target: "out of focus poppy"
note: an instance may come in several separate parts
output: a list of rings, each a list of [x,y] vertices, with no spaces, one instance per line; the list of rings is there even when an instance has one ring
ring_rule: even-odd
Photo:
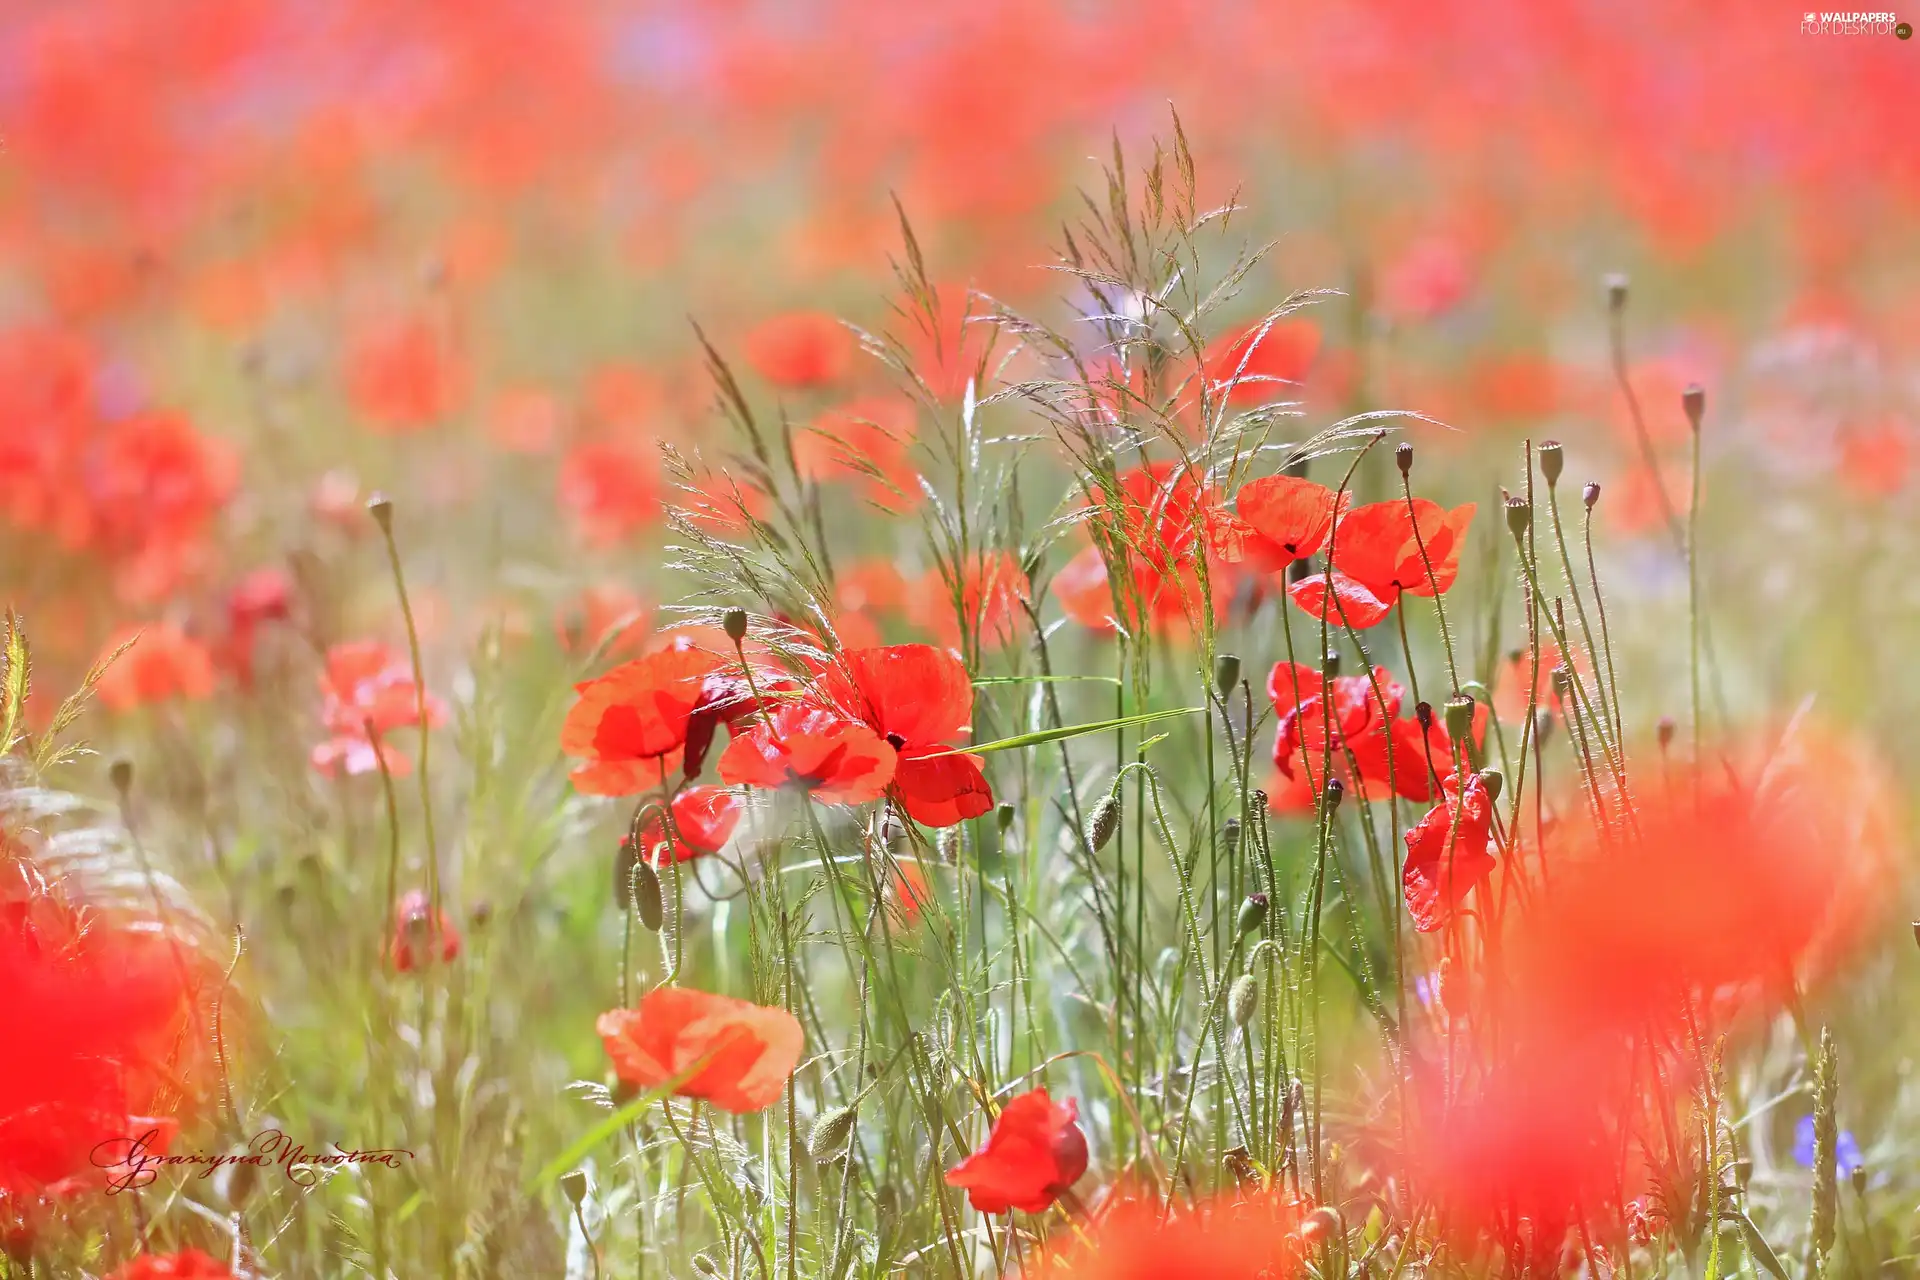
[[[103,650],[103,658],[131,640],[133,644],[108,667],[95,689],[103,705],[120,712],[177,698],[198,699],[210,696],[214,686],[214,669],[208,648],[173,625],[164,623],[143,627],[124,627],[115,633]]]
[[[663,517],[655,454],[651,447],[620,440],[597,440],[578,443],[568,450],[562,462],[559,478],[559,504],[571,513],[582,540],[592,546],[611,546],[659,523]]]
[[[1306,376],[1320,350],[1322,336],[1318,325],[1303,317],[1277,319],[1262,336],[1258,324],[1247,326],[1225,335],[1209,349],[1204,362],[1205,375],[1212,384],[1234,383],[1226,398],[1229,404],[1252,404],[1290,398]]]
[[[645,640],[645,609],[639,595],[614,583],[600,583],[588,587],[558,608],[555,618],[555,632],[563,648],[570,654],[586,654],[599,650],[614,656],[636,651]]]
[[[172,1254],[142,1253],[111,1273],[107,1280],[234,1280],[235,1274],[229,1266],[196,1248],[188,1248]]]
[[[1352,509],[1340,518],[1332,535],[1332,571],[1299,580],[1288,589],[1293,601],[1316,618],[1324,611],[1332,624],[1366,628],[1381,622],[1404,592],[1427,597],[1446,592],[1454,583],[1475,503],[1446,511],[1426,499],[1376,502]],[[1338,608],[1328,602],[1337,596]]]
[[[823,803],[860,804],[880,798],[893,779],[898,757],[894,749],[868,725],[837,710],[804,703],[786,703],[769,712],[744,733],[736,733],[717,765],[723,782],[766,789],[799,788]]]
[[[443,908],[436,916],[432,910],[428,895],[419,889],[405,894],[396,905],[390,942],[390,959],[397,972],[412,972],[437,959],[442,963],[454,961],[462,951],[462,936]]]
[[[751,331],[744,342],[748,363],[763,377],[778,387],[793,390],[812,389],[840,383],[850,372],[857,345],[852,333],[839,320],[825,313],[801,311],[770,318]]]
[[[644,995],[636,1008],[601,1013],[595,1026],[621,1083],[633,1089],[653,1089],[672,1084],[675,1095],[704,1099],[723,1110],[741,1114],[763,1110],[779,1098],[800,1059],[804,1040],[799,1022],[786,1011],[687,988],[659,987]]]
[[[1196,563],[1202,555],[1208,556],[1209,584],[1216,611],[1224,610],[1231,596],[1230,575],[1215,562],[1213,529],[1222,512],[1217,500],[1188,468],[1171,462],[1130,468],[1118,476],[1117,493],[1096,492],[1088,518],[1098,525],[1125,576],[1117,597],[1128,626],[1137,612],[1152,627],[1166,629],[1198,615],[1200,577]],[[1107,554],[1097,545],[1084,549],[1056,574],[1051,588],[1070,618],[1096,631],[1114,630],[1116,602]]]
[[[407,320],[375,327],[356,337],[345,362],[347,390],[357,411],[374,430],[390,433],[412,432],[431,427],[449,416],[459,405],[466,392],[467,370],[430,323],[423,320]]]
[[[321,678],[322,700],[321,720],[332,737],[312,749],[311,764],[323,774],[363,774],[379,768],[382,755],[388,772],[399,777],[411,770],[410,758],[385,740],[396,729],[420,724],[422,699],[407,658],[378,641],[343,642],[329,648]],[[426,722],[431,728],[445,721],[446,705],[429,693],[424,699]]]
[[[810,428],[796,433],[793,442],[794,467],[802,477],[818,482],[838,480],[857,485],[869,501],[887,513],[904,513],[917,507],[923,498],[918,471],[908,454],[915,430],[915,413],[910,401],[869,397],[823,412]]]
[[[1403,871],[1403,893],[1417,932],[1431,932],[1446,925],[1467,893],[1489,876],[1495,864],[1489,846],[1493,803],[1479,775],[1469,775],[1463,788],[1453,777],[1443,783],[1443,799],[1405,833],[1406,856]]]
[[[1029,593],[1028,580],[1011,552],[981,552],[963,569],[958,584],[950,580],[950,568],[943,566],[928,570],[915,586],[909,609],[910,619],[946,647],[957,648],[961,645],[961,619],[965,620],[971,634],[983,645],[1006,646],[1025,633],[1027,626],[1026,603]]]
[[[1175,1205],[1170,1211],[1154,1196],[1128,1196],[1103,1208],[1099,1218],[1034,1259],[1025,1273],[1039,1280],[1281,1280],[1304,1274],[1303,1262],[1312,1245],[1301,1229],[1307,1213],[1303,1204],[1273,1189],[1245,1194],[1225,1194],[1197,1203]]]
[[[1003,1213],[1015,1208],[1030,1213],[1043,1213],[1085,1173],[1089,1158],[1087,1140],[1077,1124],[1077,1104],[1072,1098],[1056,1104],[1043,1086],[1010,1099],[993,1122],[986,1143],[944,1175],[949,1185],[966,1189],[971,1206],[982,1213]]]
[[[893,792],[909,816],[926,826],[945,827],[986,813],[994,803],[979,757],[952,750],[950,741],[968,731],[972,715],[972,684],[963,664],[950,652],[927,645],[913,644],[848,651],[820,682],[824,696],[842,710],[864,722],[898,754],[892,777]]]

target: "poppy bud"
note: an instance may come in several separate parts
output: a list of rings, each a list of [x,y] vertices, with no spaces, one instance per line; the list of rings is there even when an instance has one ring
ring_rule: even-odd
[[[1256,979],[1252,974],[1244,974],[1234,981],[1229,990],[1227,1004],[1230,1017],[1235,1027],[1245,1027],[1252,1019],[1258,1006],[1258,987]]]
[[[366,507],[369,514],[384,532],[390,532],[392,517],[392,501],[384,492],[375,491],[367,500]]]
[[[1396,464],[1403,477],[1408,475],[1412,469],[1414,454],[1414,450],[1411,442],[1402,442],[1396,449],[1395,456]]]
[[[1237,852],[1240,844],[1242,832],[1241,821],[1236,817],[1229,817],[1221,824],[1220,841],[1226,855],[1230,860]]]
[[[469,913],[470,926],[477,930],[486,928],[491,922],[494,912],[491,902],[483,899],[477,902],[471,909]]]
[[[692,1260],[692,1266],[695,1271],[703,1276],[716,1277],[721,1274],[719,1267],[715,1260],[705,1253],[697,1253]]]
[[[660,881],[653,867],[646,860],[636,858],[632,877],[633,899],[642,925],[651,932],[658,932],[663,926],[663,907]]]
[[[1421,701],[1416,704],[1414,711],[1416,721],[1423,733],[1431,729],[1433,719],[1433,710],[1430,703]]]
[[[1342,661],[1341,655],[1337,650],[1329,649],[1323,657],[1322,673],[1324,677],[1331,679],[1337,677],[1341,669]]]
[[[1863,1163],[1855,1163],[1852,1168],[1850,1174],[1850,1182],[1857,1196],[1864,1196],[1867,1189],[1868,1175],[1866,1167]]]
[[[131,761],[123,757],[115,759],[110,765],[108,772],[111,784],[116,792],[123,796],[130,790],[133,776],[133,767]]]
[[[1628,298],[1629,278],[1625,273],[1610,273],[1604,277],[1604,282],[1609,310],[1616,313],[1623,311]]]
[[[743,641],[747,633],[748,621],[746,611],[739,608],[730,608],[723,614],[722,625],[726,635],[737,645]]]
[[[1539,449],[1539,464],[1542,475],[1550,488],[1556,484],[1564,469],[1564,457],[1561,443],[1556,440],[1550,440],[1542,443]]]
[[[1014,821],[1016,814],[1015,808],[1011,804],[1001,803],[996,810],[996,821],[999,831],[1003,834],[1010,829]]]
[[[810,1129],[807,1146],[808,1155],[817,1164],[827,1164],[845,1153],[857,1116],[857,1103],[824,1112],[817,1117]]]
[[[1692,430],[1697,433],[1700,429],[1705,405],[1705,390],[1699,383],[1691,383],[1682,392],[1682,404]]]
[[[1340,778],[1331,777],[1326,780],[1323,793],[1327,810],[1330,814],[1338,809],[1344,796],[1344,785]]]
[[[1676,723],[1671,717],[1663,716],[1657,723],[1657,739],[1660,749],[1664,752],[1669,748],[1676,734]]]
[[[1444,716],[1445,727],[1450,738],[1457,743],[1464,742],[1471,734],[1475,708],[1473,700],[1463,695],[1456,695],[1446,701]]]
[[[239,1210],[250,1198],[258,1182],[258,1166],[237,1161],[226,1166],[226,1176],[223,1194],[229,1205]]]
[[[1091,852],[1098,853],[1109,843],[1117,830],[1121,819],[1121,805],[1117,789],[1101,799],[1088,820],[1085,836]]]
[[[559,1180],[562,1189],[570,1203],[576,1207],[580,1206],[585,1199],[588,1187],[587,1176],[581,1171],[576,1169],[563,1174]]]
[[[1268,908],[1268,896],[1264,893],[1257,892],[1248,896],[1243,902],[1239,910],[1237,920],[1237,935],[1242,937],[1261,928],[1264,922]]]
[[[1524,497],[1508,496],[1505,501],[1506,520],[1511,533],[1517,538],[1524,538],[1530,528],[1532,519],[1531,506]]]
[[[1224,701],[1229,696],[1240,681],[1241,669],[1241,660],[1237,655],[1224,653],[1217,656],[1214,665],[1214,684],[1217,695]]]
[[[1597,482],[1588,482],[1583,490],[1583,503],[1586,510],[1591,511],[1599,499],[1601,492],[1601,485]]]
[[[1498,770],[1490,767],[1481,770],[1478,776],[1486,792],[1490,803],[1498,800],[1503,790],[1504,782],[1504,775]]]

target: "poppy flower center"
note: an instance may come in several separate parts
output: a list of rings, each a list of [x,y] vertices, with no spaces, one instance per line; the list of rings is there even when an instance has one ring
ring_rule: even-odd
[[[885,741],[897,751],[903,750],[905,744],[905,740],[899,733],[887,733]]]

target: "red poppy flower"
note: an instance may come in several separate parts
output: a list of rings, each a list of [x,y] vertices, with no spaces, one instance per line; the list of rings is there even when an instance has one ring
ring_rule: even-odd
[[[1005,646],[1026,632],[1027,617],[1024,605],[1028,598],[1029,584],[1019,564],[1010,552],[981,553],[966,569],[959,584],[959,611],[981,644]],[[929,570],[916,585],[910,608],[910,619],[946,647],[957,648],[962,640],[956,609],[954,586],[943,569]]]
[[[589,587],[558,610],[555,619],[555,632],[563,648],[570,654],[587,654],[599,650],[611,655],[636,652],[645,639],[645,608],[639,596],[618,584],[600,583]]]
[[[660,523],[663,509],[658,479],[657,455],[652,445],[618,440],[591,440],[572,445],[562,461],[558,483],[558,505],[571,513],[579,536],[588,546],[610,547]]]
[[[0,989],[6,992],[7,1017],[24,1033],[12,1036],[0,1061],[0,1204],[31,1201],[93,1184],[106,1173],[92,1157],[100,1144],[157,1131],[164,1137],[175,1125],[171,1111],[189,1104],[200,1079],[204,1027],[195,1025],[202,996],[216,976],[190,943],[148,923],[78,905],[44,880],[31,862],[0,845]]]
[[[466,393],[467,370],[427,321],[411,320],[374,329],[358,337],[347,356],[346,387],[356,409],[375,430],[394,433],[417,431],[432,426],[452,413]]]
[[[387,770],[396,777],[410,772],[411,759],[386,739],[396,729],[420,724],[420,697],[408,658],[376,640],[338,643],[329,649],[322,678],[322,722],[333,736],[313,749],[310,757],[313,768],[325,774],[360,774],[376,770],[381,765],[373,746],[377,738]],[[426,724],[434,727],[445,721],[446,707],[430,693],[425,700]]]
[[[234,1280],[235,1274],[230,1267],[198,1249],[189,1248],[173,1254],[142,1254],[111,1273],[107,1280]]]
[[[1444,799],[1419,820],[1404,836],[1407,852],[1403,872],[1403,893],[1417,932],[1432,932],[1445,925],[1468,892],[1491,874],[1495,861],[1489,847],[1493,803],[1478,775],[1469,775],[1463,792],[1455,778],[1445,780]]]
[[[1205,360],[1205,375],[1211,383],[1220,384],[1237,379],[1227,397],[1228,404],[1260,403],[1288,398],[1307,375],[1321,346],[1321,331],[1315,323],[1303,318],[1285,318],[1275,321],[1261,336],[1258,324],[1246,326],[1225,336],[1210,348]]]
[[[916,424],[914,408],[909,401],[867,397],[824,412],[810,429],[796,433],[793,442],[794,465],[801,477],[818,482],[836,480],[856,484],[871,502],[888,513],[904,513],[918,506],[923,496],[918,471],[909,454]]]
[[[888,743],[864,723],[833,709],[805,703],[788,703],[774,709],[745,732],[735,734],[719,762],[719,774],[724,783],[771,789],[798,787],[823,803],[862,804],[879,798],[893,779],[898,757]]]
[[[949,1185],[966,1189],[973,1208],[984,1213],[1003,1213],[1016,1208],[1029,1213],[1042,1213],[1085,1173],[1089,1160],[1086,1137],[1077,1124],[1077,1104],[1071,1099],[1056,1105],[1044,1087],[1012,1098],[995,1119],[985,1144],[944,1175]]]
[[[835,317],[821,312],[795,312],[769,319],[750,332],[745,341],[746,357],[755,370],[775,386],[797,390],[824,386],[843,381],[851,369],[857,343],[851,332]]]
[[[674,845],[675,861],[685,861],[701,855],[714,853],[723,847],[737,826],[742,812],[739,794],[719,786],[695,786],[683,789],[672,801],[674,830],[678,838]],[[658,815],[651,815],[642,831],[642,847],[650,855],[668,842],[665,824]]]
[[[621,1083],[634,1089],[654,1089],[673,1083],[676,1096],[701,1098],[726,1111],[744,1113],[763,1110],[778,1099],[799,1062],[804,1045],[800,1023],[787,1011],[691,989],[663,986],[647,993],[635,1009],[610,1011],[600,1015],[595,1026]]]
[[[243,688],[252,686],[255,637],[260,627],[270,621],[284,621],[291,615],[293,584],[286,572],[276,567],[266,567],[247,573],[227,595],[228,634],[222,652],[223,660],[235,674]]]
[[[1245,562],[1262,573],[1279,574],[1296,561],[1318,553],[1332,530],[1336,514],[1336,495],[1332,490],[1303,478],[1279,474],[1243,484],[1236,497],[1237,515],[1215,521],[1215,549],[1228,562]]]
[[[1224,611],[1232,596],[1231,574],[1213,560],[1213,544],[1225,538],[1212,533],[1225,514],[1191,470],[1168,462],[1130,469],[1119,476],[1119,491],[1110,502],[1102,490],[1089,516],[1108,531],[1127,580],[1121,598],[1129,613],[1137,609],[1154,628],[1164,629],[1187,620],[1198,611],[1199,577],[1195,563],[1199,554],[1209,553],[1209,579],[1216,611]],[[1108,562],[1098,545],[1081,550],[1054,578],[1052,588],[1070,618],[1096,631],[1113,631],[1115,602]]]
[[[925,826],[944,827],[984,814],[993,807],[992,793],[977,756],[954,752],[949,743],[970,728],[973,686],[962,662],[950,652],[927,645],[911,644],[848,651],[820,683],[825,698],[866,724],[899,754],[892,780],[894,793],[908,815]]]
[[[1424,499],[1413,499],[1411,506],[1403,500],[1365,504],[1341,516],[1332,535],[1332,571],[1295,582],[1288,590],[1294,602],[1317,618],[1325,610],[1334,626],[1372,627],[1384,618],[1404,592],[1427,597],[1445,592],[1453,586],[1475,504],[1466,504],[1449,512]],[[1330,594],[1340,602],[1337,609],[1330,608]]]
[[[720,671],[720,657],[687,645],[677,645],[619,665],[604,675],[575,685],[579,700],[569,711],[562,728],[561,745],[566,755],[589,760],[569,775],[576,788],[587,795],[628,795],[666,782],[668,755],[686,745],[693,714],[702,701],[708,678]]]
[[[436,951],[441,962],[451,962],[460,955],[463,938],[443,908],[435,918],[431,910],[429,896],[421,890],[411,890],[396,903],[390,951],[393,966],[397,972],[411,972],[433,961]]]
[[[210,696],[215,682],[211,654],[205,645],[187,636],[170,624],[158,624],[146,627],[125,627],[116,632],[102,652],[103,657],[131,639],[135,643],[110,665],[95,688],[102,704],[118,712],[177,698],[198,699]]]
[[[1307,1206],[1276,1191],[1225,1194],[1194,1204],[1179,1204],[1169,1212],[1155,1196],[1133,1196],[1103,1207],[1098,1220],[1065,1235],[1069,1238],[1032,1261],[1026,1272],[1038,1280],[1286,1280],[1304,1273],[1303,1263],[1311,1243],[1300,1233]]]

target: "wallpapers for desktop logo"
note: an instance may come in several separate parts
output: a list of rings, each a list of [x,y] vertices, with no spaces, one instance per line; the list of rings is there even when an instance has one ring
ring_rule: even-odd
[[[1801,23],[1801,34],[1810,35],[1893,35],[1902,40],[1909,39],[1912,33],[1912,23],[1900,19],[1897,14],[1887,11],[1804,11]]]

